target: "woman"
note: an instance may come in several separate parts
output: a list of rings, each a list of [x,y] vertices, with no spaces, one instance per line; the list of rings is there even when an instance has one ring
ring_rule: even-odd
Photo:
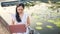
[[[22,3],[18,5],[17,4],[16,11],[16,15],[11,15],[13,16],[12,20],[12,24],[15,25],[21,24],[25,24],[25,25],[27,28],[25,33],[12,33],[15,34],[29,34],[28,26],[30,25],[30,19],[28,14],[24,13],[24,9],[25,7],[23,3]]]

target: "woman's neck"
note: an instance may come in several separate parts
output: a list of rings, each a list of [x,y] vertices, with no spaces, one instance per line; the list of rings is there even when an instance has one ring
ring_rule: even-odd
[[[23,12],[19,14],[21,17],[24,13]]]
[[[22,12],[20,13],[18,14],[20,15],[24,13]]]
[[[19,15],[21,19],[23,18],[23,14],[25,13],[20,13]]]

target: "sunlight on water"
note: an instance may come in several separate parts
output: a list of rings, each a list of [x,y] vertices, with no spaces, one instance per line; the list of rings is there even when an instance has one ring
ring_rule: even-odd
[[[36,29],[38,30],[42,30],[43,28],[39,26],[39,28],[37,25]]]
[[[50,28],[51,28],[52,30],[53,26],[48,25],[45,27]]]
[[[38,22],[37,21],[36,25],[42,25],[44,23]]]

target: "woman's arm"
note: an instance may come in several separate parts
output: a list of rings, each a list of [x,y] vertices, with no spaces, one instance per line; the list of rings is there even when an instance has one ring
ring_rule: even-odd
[[[14,25],[14,23],[15,23],[13,19],[12,20],[12,25]]]
[[[30,26],[30,19],[28,15],[27,22],[27,26]]]

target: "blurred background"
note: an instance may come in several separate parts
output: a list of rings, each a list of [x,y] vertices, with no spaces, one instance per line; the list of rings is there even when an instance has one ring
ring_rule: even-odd
[[[15,9],[17,4],[22,3],[26,4],[25,5],[25,7],[24,12],[28,13],[30,15],[31,19],[31,23],[30,27],[34,30],[34,34],[60,34],[60,0],[0,0],[0,15],[10,26],[11,24],[11,14],[15,14]]]

